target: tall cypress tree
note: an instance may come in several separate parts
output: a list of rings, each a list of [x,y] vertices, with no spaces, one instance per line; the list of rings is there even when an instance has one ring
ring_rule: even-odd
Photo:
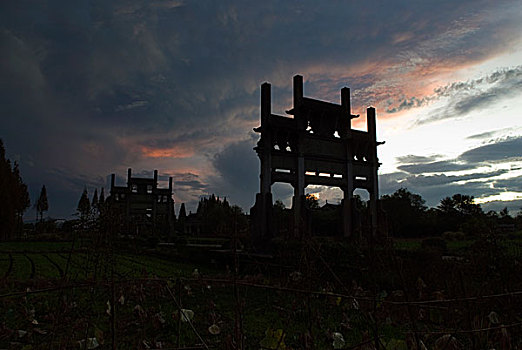
[[[40,222],[44,221],[43,220],[43,212],[48,211],[49,207],[47,196],[46,188],[43,184],[40,195],[37,201],[36,207],[37,211],[40,216]]]
[[[84,190],[82,194],[78,203],[77,210],[79,216],[82,221],[88,220],[87,219],[89,215],[91,206],[90,207],[90,202],[88,196],[87,188],[84,188]]]
[[[185,230],[185,224],[187,215],[186,212],[185,203],[182,203],[180,208],[178,216],[177,225],[179,225],[179,227],[178,231],[179,231],[183,234]]]
[[[104,189],[102,186],[99,198],[99,205],[102,206],[104,205],[105,199],[104,193]]]
[[[182,219],[184,220],[187,216],[186,212],[185,203],[182,203],[180,209],[178,216],[178,219],[182,220]]]
[[[91,209],[94,214],[97,214],[99,210],[99,204],[97,188],[96,188],[94,192],[91,204]]]

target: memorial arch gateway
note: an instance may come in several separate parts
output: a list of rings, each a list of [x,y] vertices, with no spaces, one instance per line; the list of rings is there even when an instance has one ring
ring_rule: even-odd
[[[271,85],[265,82],[261,87],[261,125],[253,130],[262,134],[255,149],[261,161],[260,192],[256,196],[256,202],[251,211],[253,240],[260,243],[273,237],[271,185],[277,182],[290,183],[294,190],[292,202],[293,218],[292,233],[296,238],[307,234],[305,224],[305,188],[309,185],[321,185],[339,187],[345,193],[342,202],[342,232],[345,237],[353,237],[353,191],[358,188],[367,190],[370,197],[369,206],[371,234],[375,236],[377,228],[377,201],[379,196],[377,172],[379,165],[377,154],[377,146],[382,143],[376,141],[376,117],[375,108],[371,107],[367,108],[367,131],[354,130],[351,126],[351,120],[359,116],[351,114],[350,89],[346,87],[341,89],[341,105],[309,98],[303,96],[303,76],[295,75],[293,81],[293,108],[285,113],[294,116],[290,117],[273,114],[271,110]]]

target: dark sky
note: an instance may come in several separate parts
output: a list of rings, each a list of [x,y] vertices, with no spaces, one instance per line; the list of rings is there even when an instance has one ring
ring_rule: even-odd
[[[258,188],[258,161],[252,148],[257,140],[251,129],[259,124],[259,87],[265,80],[273,83],[273,111],[280,114],[290,107],[292,75],[304,75],[305,95],[338,103],[340,87],[351,87],[353,113],[361,113],[368,104],[377,107],[379,137],[387,142],[380,148],[382,193],[389,193],[402,186],[421,194],[433,206],[443,197],[457,192],[473,195],[494,210],[506,206],[515,211],[522,206],[522,41],[522,3],[518,1],[326,1],[174,1],[170,0],[80,1],[44,1],[5,0],[0,3],[0,94],[1,116],[0,133],[10,158],[19,161],[24,179],[34,200],[44,183],[48,191],[51,217],[67,217],[73,214],[84,186],[92,193],[94,188],[107,187],[107,176],[115,172],[123,183],[127,167],[144,176],[158,169],[164,180],[173,175],[176,203],[186,202],[192,211],[200,195],[215,193],[248,210]],[[322,200],[339,200],[338,190],[311,187]],[[277,185],[276,195],[287,201],[290,188]],[[366,128],[363,118],[356,127]]]

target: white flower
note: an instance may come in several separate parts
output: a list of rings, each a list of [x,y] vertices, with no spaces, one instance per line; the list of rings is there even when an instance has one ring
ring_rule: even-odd
[[[334,332],[333,335],[333,348],[336,349],[342,349],[345,345],[346,344],[344,338],[342,334],[337,332]]]

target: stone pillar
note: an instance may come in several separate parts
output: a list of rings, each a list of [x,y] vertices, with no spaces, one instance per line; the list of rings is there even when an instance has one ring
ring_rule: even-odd
[[[158,170],[154,170],[152,190],[151,192],[151,196],[153,200],[152,215],[153,226],[153,230],[155,229],[157,217],[157,207],[158,197],[156,189],[157,188],[158,174]],[[161,202],[161,196],[160,198],[159,196],[160,200]]]
[[[172,198],[172,187],[173,181],[172,183],[173,178],[169,177],[169,193],[167,198],[168,214],[169,234],[169,238],[174,234],[175,230],[174,231],[175,222],[174,201]]]
[[[294,103],[294,107],[299,106],[304,95],[303,88],[303,77],[300,75],[295,75],[293,79],[293,91]]]
[[[300,148],[302,140],[297,139],[297,150],[298,156],[296,162],[296,170],[293,181],[294,195],[292,200],[293,220],[293,237],[302,237],[305,230],[304,217],[303,217],[305,210],[305,197],[304,193],[305,187],[305,174],[304,157]],[[304,131],[307,127],[305,118],[302,114],[300,107],[301,107],[304,94],[303,89],[303,77],[300,75],[295,75],[293,79],[293,94],[294,116],[300,128]]]
[[[305,130],[307,127],[307,122],[301,112],[301,108],[303,96],[303,77],[299,75],[295,75],[293,79],[293,99],[294,119],[296,120],[299,130]]]
[[[377,216],[378,214],[377,201],[379,197],[378,180],[378,169],[379,165],[377,155],[376,127],[376,112],[374,107],[368,107],[367,110],[367,127],[369,136],[371,141],[370,160],[372,167],[371,180],[370,203],[371,226],[373,238],[377,233],[378,218]]]
[[[346,239],[352,237],[353,233],[353,210],[352,206],[353,202],[354,180],[353,173],[353,167],[350,161],[346,167],[347,176],[344,189],[343,190],[342,210],[343,224],[343,235]]]
[[[271,152],[272,143],[270,132],[267,132],[269,128],[269,120],[271,113],[271,86],[268,82],[261,85],[261,127],[262,131],[261,144],[261,158],[260,193],[264,195],[271,192]]]
[[[351,129],[351,108],[350,93],[350,89],[344,86],[341,90],[341,102],[342,114],[343,112],[342,118],[345,119],[341,121],[341,125],[346,125],[346,129],[340,131],[340,136],[342,137],[346,137],[349,129]]]
[[[269,119],[271,115],[271,86],[268,82],[261,85],[261,138],[258,143],[257,150],[261,163],[260,182],[260,193],[256,193],[256,201],[254,207],[251,208],[252,227],[251,228],[252,238],[254,245],[261,246],[272,237],[272,203],[271,184],[272,186],[271,151],[272,143],[269,123]]]
[[[303,216],[305,211],[305,197],[304,193],[305,185],[305,178],[304,157],[300,154],[297,159],[297,169],[295,174],[294,185],[294,193],[292,206],[294,217],[294,237],[302,237],[306,226],[304,223],[305,221]]]
[[[347,129],[343,131],[345,135],[346,156],[347,162],[345,172],[345,185],[343,189],[344,194],[342,204],[343,230],[343,236],[347,238],[353,236],[353,211],[352,207],[354,186],[353,157],[352,136],[351,121],[352,117],[351,113],[350,88],[344,87],[341,91],[341,104],[343,112],[346,116],[347,120],[346,125],[347,125]]]
[[[132,172],[131,168],[128,168],[127,185],[127,192],[125,198],[125,221],[127,225],[127,234],[135,234],[135,232],[131,232],[131,225],[130,206],[131,196],[133,196],[131,185],[131,180]]]

